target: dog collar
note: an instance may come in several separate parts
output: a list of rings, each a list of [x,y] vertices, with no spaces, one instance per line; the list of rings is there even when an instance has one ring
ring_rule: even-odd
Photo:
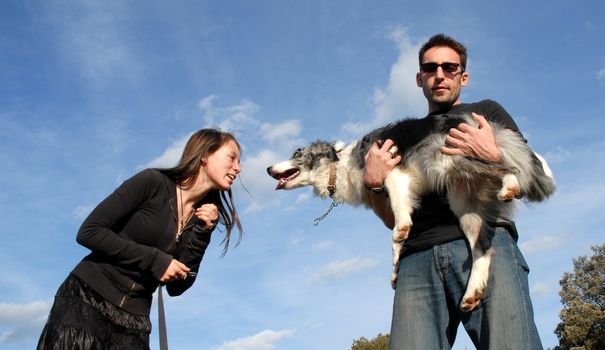
[[[331,162],[330,166],[328,183],[327,187],[330,197],[333,197],[335,193],[336,189],[336,164]]]

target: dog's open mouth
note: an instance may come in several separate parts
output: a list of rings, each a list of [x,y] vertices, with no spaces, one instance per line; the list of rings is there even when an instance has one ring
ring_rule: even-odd
[[[279,180],[278,181],[277,185],[276,190],[282,189],[285,187],[286,183],[292,180],[299,175],[300,171],[298,169],[294,168],[279,174],[275,174],[274,177]]]

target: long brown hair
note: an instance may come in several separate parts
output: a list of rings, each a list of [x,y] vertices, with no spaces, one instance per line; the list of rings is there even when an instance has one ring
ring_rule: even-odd
[[[198,130],[192,134],[186,144],[181,157],[177,165],[171,168],[159,169],[158,170],[174,180],[178,185],[185,186],[195,183],[202,160],[215,152],[221,147],[230,141],[234,141],[241,153],[241,146],[232,134],[212,128]],[[226,255],[231,237],[231,232],[234,226],[238,226],[239,236],[236,246],[240,243],[243,232],[242,226],[234,204],[231,188],[225,191],[221,190],[210,190],[203,199],[203,203],[211,203],[217,206],[219,213],[219,222],[223,224],[226,230],[225,237],[223,241],[224,247],[222,255]]]

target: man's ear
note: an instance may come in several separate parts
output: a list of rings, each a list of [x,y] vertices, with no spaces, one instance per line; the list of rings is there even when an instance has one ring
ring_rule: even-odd
[[[466,87],[468,83],[469,75],[467,72],[463,72],[461,76],[461,83],[460,81],[461,86]]]
[[[416,76],[416,83],[418,87],[422,87],[422,81],[420,73],[417,73]]]

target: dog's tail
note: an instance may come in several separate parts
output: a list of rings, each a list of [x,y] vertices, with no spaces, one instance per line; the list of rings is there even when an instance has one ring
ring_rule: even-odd
[[[537,153],[533,151],[534,159],[534,175],[532,181],[530,182],[530,186],[525,194],[525,199],[529,201],[536,202],[543,201],[555,192],[556,189],[554,176],[552,171],[543,157]]]
[[[526,201],[537,202],[543,201],[555,192],[555,182],[553,174],[543,157],[533,151],[519,133],[509,130],[500,128],[496,128],[495,137],[501,153],[502,161],[503,166],[513,171],[518,179],[522,196]]]

